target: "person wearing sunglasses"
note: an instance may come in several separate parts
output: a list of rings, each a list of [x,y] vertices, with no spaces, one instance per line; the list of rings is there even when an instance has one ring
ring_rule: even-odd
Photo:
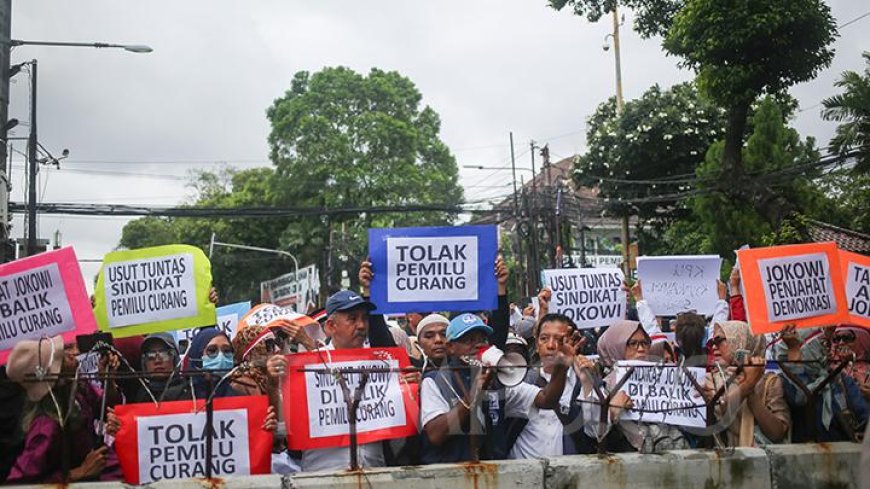
[[[849,365],[844,372],[851,377],[857,384],[863,397],[870,403],[870,331],[862,327],[850,325],[839,325],[834,331],[831,341],[830,361],[833,368],[842,361],[848,361]]]
[[[183,377],[172,373],[179,365],[179,351],[175,339],[170,332],[149,334],[142,343],[140,349],[140,359],[141,371],[148,375],[144,379],[149,391],[142,387],[131,400],[137,403],[152,401],[151,394],[158,400],[173,401],[190,397],[189,385],[185,383]]]
[[[747,323],[740,321],[723,321],[714,325],[712,338],[706,343],[711,359],[711,367],[706,377],[704,385],[708,402],[727,382],[737,372],[736,378],[727,387],[724,394],[717,403],[715,413],[717,420],[727,427],[727,443],[728,447],[743,446],[761,446],[769,444],[786,442],[791,425],[791,413],[785,399],[782,378],[771,372],[765,372],[764,352],[766,344],[763,337],[754,335]]]

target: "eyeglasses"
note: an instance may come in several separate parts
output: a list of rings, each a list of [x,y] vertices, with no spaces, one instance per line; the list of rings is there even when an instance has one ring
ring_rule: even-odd
[[[713,348],[714,347],[718,348],[722,345],[721,344],[727,341],[727,338],[723,336],[712,337],[707,343],[707,347],[709,348]]]
[[[145,352],[143,356],[146,361],[165,361],[171,359],[171,354],[169,350],[163,349],[158,350],[153,350]]]
[[[231,345],[226,345],[219,347],[216,345],[209,345],[205,350],[205,354],[210,358],[216,358],[219,352],[224,354],[228,356],[233,354],[233,349]]]
[[[648,349],[651,347],[651,341],[647,339],[643,339],[641,340],[631,340],[627,341],[626,345],[628,348],[636,350],[641,348]]]
[[[856,336],[853,334],[842,334],[838,335],[834,335],[830,342],[833,344],[844,343],[848,344],[853,342],[856,340]]]

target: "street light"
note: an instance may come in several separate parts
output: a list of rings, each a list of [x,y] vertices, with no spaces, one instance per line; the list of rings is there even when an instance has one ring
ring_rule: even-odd
[[[89,43],[73,42],[36,41],[16,40],[11,40],[10,45],[14,47],[26,45],[65,47],[80,47],[103,48],[118,48],[135,53],[149,53],[153,51],[152,47],[145,45],[132,45],[114,44],[98,42]]]

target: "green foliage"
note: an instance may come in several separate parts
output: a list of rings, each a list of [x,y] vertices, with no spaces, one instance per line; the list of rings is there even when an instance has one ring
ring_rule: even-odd
[[[820,69],[828,66],[833,58],[833,50],[827,47],[836,37],[836,25],[828,6],[820,0],[688,0],[683,8],[675,16],[674,21],[665,38],[664,46],[668,52],[683,58],[681,64],[697,71],[699,86],[723,108],[739,103],[748,104],[764,93],[773,94],[780,93],[792,85],[815,78]]]
[[[691,199],[693,211],[710,243],[709,251],[728,257],[741,244],[759,245],[761,237],[773,233],[788,216],[798,213],[812,214],[821,208],[824,196],[814,180],[821,175],[812,165],[819,157],[811,137],[802,142],[797,132],[786,126],[780,106],[769,96],[760,103],[752,118],[752,132],[742,152],[747,174],[737,183],[746,189],[745,197],[735,198],[733,193],[721,190],[720,182],[730,179],[723,167],[721,155],[725,144],[720,141],[711,146],[702,165],[697,169],[698,187],[703,193]]]
[[[613,99],[601,104],[587,122],[587,152],[578,159],[575,169],[575,180],[578,184],[599,187],[601,197],[607,200],[606,210],[613,215],[636,214],[644,221],[668,219],[681,210],[673,205],[677,199],[661,200],[657,197],[666,194],[676,194],[690,190],[692,185],[685,180],[694,172],[710,144],[723,135],[725,124],[721,111],[700,97],[693,84],[679,84],[665,91],[656,85],[648,90],[637,100],[627,101],[622,115],[617,115]],[[648,183],[648,181],[673,179],[673,182]],[[631,183],[637,179],[642,183]]]
[[[804,215],[800,214],[797,214],[784,220],[776,230],[761,237],[761,244],[764,246],[774,246],[806,243],[811,241],[808,230],[808,218]]]
[[[823,107],[822,115],[825,120],[841,122],[830,144],[832,151],[843,155],[853,152],[857,153],[855,157],[856,161],[855,171],[859,173],[870,173],[870,52],[864,52],[863,56],[867,65],[863,74],[847,70],[835,84],[837,88],[843,89],[843,93],[832,96],[822,101]]]
[[[251,207],[358,208],[427,204],[461,204],[463,199],[455,160],[439,137],[440,119],[431,107],[420,107],[421,95],[412,82],[397,73],[374,69],[365,77],[345,68],[327,68],[317,73],[297,72],[289,90],[266,111],[273,128],[268,138],[275,167],[198,173],[191,185],[198,195],[191,206],[229,208]],[[449,213],[404,213],[376,214],[361,212],[330,219],[314,216],[274,218],[231,217],[216,219],[185,218],[181,219],[143,218],[126,224],[120,245],[130,248],[185,242],[206,248],[213,232],[219,241],[288,251],[296,256],[300,265],[317,264],[323,282],[331,272],[331,283],[338,284],[343,269],[354,282],[359,262],[366,256],[368,227],[451,224],[456,216]],[[294,270],[291,262],[279,256],[217,247],[212,260],[213,275],[223,301],[258,299],[260,282]]]
[[[635,19],[634,30],[646,38],[658,35],[664,35],[672,23],[674,17],[684,5],[686,0],[622,0],[617,3],[620,9],[629,8],[635,12]],[[567,6],[571,7],[575,15],[585,17],[591,22],[596,22],[604,15],[612,12],[617,4],[616,0],[549,0],[549,5],[556,10],[561,10]]]

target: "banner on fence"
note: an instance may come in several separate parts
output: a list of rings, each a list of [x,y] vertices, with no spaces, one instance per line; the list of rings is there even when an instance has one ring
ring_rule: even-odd
[[[701,367],[688,367],[682,368],[676,365],[659,365],[653,362],[639,361],[622,361],[617,363],[616,378],[620,380],[629,375],[628,379],[621,388],[633,401],[634,409],[625,410],[622,414],[622,419],[635,420],[651,423],[662,423],[679,426],[694,427],[706,427],[706,409],[705,400],[695,387],[695,383],[703,385],[706,370]]]
[[[397,370],[411,366],[406,351],[402,348],[360,348],[362,349],[328,350],[288,355],[289,373],[283,385],[284,397],[295,402],[284,402],[284,418],[287,424],[289,448],[295,450],[341,447],[349,445],[349,415],[340,378],[344,379],[350,396],[362,385],[362,391],[356,417],[359,444],[416,435],[419,414],[417,386],[400,381],[401,373]],[[347,369],[363,369],[351,372]]]
[[[170,402],[117,405],[114,410],[120,421],[120,428],[115,438],[115,446],[126,483],[134,485],[145,484],[165,479],[202,478],[206,476],[206,426],[207,416],[204,400],[192,401],[187,400]],[[211,463],[213,477],[240,476],[270,473],[273,434],[261,428],[268,409],[268,396],[243,396],[214,399]]]

